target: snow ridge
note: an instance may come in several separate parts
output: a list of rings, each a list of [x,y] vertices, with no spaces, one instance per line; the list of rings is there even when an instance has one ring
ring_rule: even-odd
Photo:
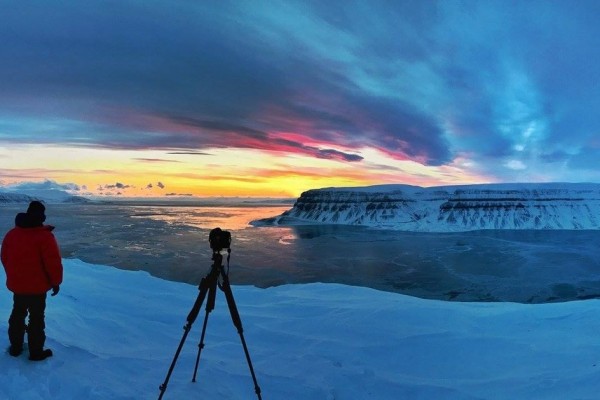
[[[360,225],[410,231],[445,232],[493,229],[600,229],[600,184],[584,183],[548,183],[536,184],[514,183],[430,187],[426,188],[406,185],[384,185],[356,188],[333,188],[315,189],[303,192],[292,208],[280,216],[266,220],[258,221],[254,225],[267,224],[293,225],[310,223],[329,224]]]

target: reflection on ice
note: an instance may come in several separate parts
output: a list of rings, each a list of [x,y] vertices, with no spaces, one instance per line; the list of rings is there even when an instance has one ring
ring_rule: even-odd
[[[298,238],[294,235],[285,235],[281,237],[280,236],[279,243],[285,245],[290,245],[294,243],[294,241]]]
[[[132,218],[147,218],[172,224],[177,224],[206,229],[211,229],[217,227],[226,226],[228,230],[237,229],[242,229],[248,227],[251,220],[260,218],[265,215],[265,211],[274,216],[280,214],[289,209],[289,206],[281,207],[274,206],[270,207],[196,207],[188,206],[184,207],[152,206],[132,206],[133,213]]]

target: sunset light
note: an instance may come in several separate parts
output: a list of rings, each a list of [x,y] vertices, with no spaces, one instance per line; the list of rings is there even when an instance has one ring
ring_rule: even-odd
[[[135,2],[68,4],[50,1],[17,3],[4,9],[0,25],[0,80],[0,185],[49,180],[80,190],[80,194],[120,196],[217,196],[294,197],[311,188],[399,183],[425,186],[466,183],[576,181],[599,182],[597,94],[592,88],[599,74],[594,62],[600,31],[585,2],[575,7],[558,2],[524,3],[431,1],[343,5],[343,13],[335,2],[175,2]],[[553,26],[553,20],[572,21]]]

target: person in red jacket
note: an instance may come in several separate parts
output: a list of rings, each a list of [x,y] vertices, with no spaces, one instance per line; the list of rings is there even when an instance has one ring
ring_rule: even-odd
[[[40,201],[31,201],[26,213],[19,213],[15,219],[15,227],[5,235],[1,248],[1,260],[6,273],[6,285],[13,294],[13,308],[10,316],[8,334],[11,346],[9,352],[13,357],[21,354],[23,350],[25,330],[27,331],[30,360],[39,361],[52,356],[52,350],[44,349],[45,339],[45,313],[47,292],[52,289],[52,297],[58,293],[63,279],[63,270],[60,252],[57,242],[52,232],[53,226],[43,225],[46,218],[45,213],[45,207]],[[29,312],[29,324],[25,325],[25,320]]]

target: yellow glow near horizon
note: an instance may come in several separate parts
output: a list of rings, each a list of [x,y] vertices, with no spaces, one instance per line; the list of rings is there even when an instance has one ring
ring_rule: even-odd
[[[400,183],[428,186],[450,182],[456,179],[458,183],[482,181],[481,177],[465,175],[458,160],[454,165],[439,167],[427,167],[412,161],[399,161],[372,149],[357,149],[365,160],[351,163],[334,160],[246,149],[208,149],[198,153],[160,150],[117,150],[34,145],[23,146],[0,147],[0,166],[2,183],[7,184],[18,182],[48,179],[63,183],[72,183],[87,187],[87,194],[119,194],[123,196],[162,196],[167,195],[278,197],[297,197],[304,191],[315,188]]]

